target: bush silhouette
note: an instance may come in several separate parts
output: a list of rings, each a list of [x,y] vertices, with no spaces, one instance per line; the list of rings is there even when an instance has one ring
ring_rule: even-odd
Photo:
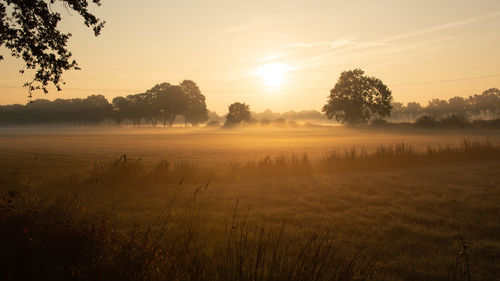
[[[438,121],[434,118],[432,116],[426,115],[424,115],[418,118],[417,119],[415,124],[419,127],[429,128],[433,128],[437,126]]]

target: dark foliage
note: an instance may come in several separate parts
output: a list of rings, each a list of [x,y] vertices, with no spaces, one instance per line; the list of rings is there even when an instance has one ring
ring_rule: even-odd
[[[433,117],[435,119],[442,119],[452,115],[457,116],[462,116],[466,119],[485,119],[492,120],[498,118],[500,113],[500,90],[496,88],[491,88],[480,94],[471,95],[467,98],[459,97],[453,97],[448,100],[436,99],[432,99],[425,107],[416,102],[409,102],[405,107],[402,103],[396,102],[392,103],[393,108],[390,120],[397,121],[416,121],[420,116],[425,115]]]
[[[359,69],[342,72],[335,86],[331,91],[327,102],[322,110],[327,116],[330,119],[334,118],[342,123],[349,125],[356,125],[368,122],[373,117],[382,118],[391,114],[391,107],[390,103],[392,99],[392,93],[388,88],[380,79],[373,77],[365,76],[363,70]]]
[[[305,238],[289,235],[282,229],[277,231],[247,226],[245,221],[239,218],[236,207],[227,237],[220,241],[200,234],[199,213],[195,201],[197,194],[206,191],[208,184],[196,190],[184,209],[181,221],[175,223],[171,216],[172,205],[175,198],[170,201],[151,226],[136,225],[119,229],[114,222],[117,218],[111,214],[109,216],[87,212],[77,201],[70,198],[45,203],[22,196],[17,193],[10,193],[0,199],[0,246],[2,250],[0,257],[0,279],[5,280],[142,280],[211,280],[215,281],[236,280],[260,281],[269,280],[318,280],[371,280],[374,273],[373,267],[367,259],[346,257],[337,253],[332,235],[327,232],[317,231]]]
[[[40,100],[24,105],[12,105],[0,106],[0,124],[5,125],[51,124],[97,125],[101,123],[112,114],[112,106],[103,95],[94,95],[83,99],[58,99],[54,101]]]
[[[206,122],[209,118],[204,95],[202,95],[200,90],[196,83],[190,80],[184,80],[179,85],[187,97],[187,104],[185,114],[185,124],[190,123],[195,125]]]
[[[95,95],[82,99],[58,99],[54,101],[42,100],[36,100],[25,105],[10,105],[0,106],[0,125],[58,124],[85,125],[96,125],[101,124],[106,120],[114,120],[117,125],[127,122],[137,126],[144,122],[156,126],[158,122],[162,124],[171,126],[178,116],[185,116],[185,124],[197,125],[208,120],[208,111],[206,107],[205,98],[194,81],[184,80],[184,86],[187,82],[191,88],[174,85],[167,83],[158,84],[146,92],[125,97],[116,97],[110,104],[103,95]],[[194,93],[191,89],[199,89]]]
[[[93,29],[95,36],[99,35],[105,23],[89,11],[89,0],[33,0],[29,1],[19,0],[1,0],[0,5],[0,46],[4,46],[9,49],[13,57],[21,58],[25,61],[27,69],[36,71],[32,81],[26,82],[24,86],[28,87],[30,98],[33,91],[40,89],[47,93],[47,85],[52,82],[59,92],[63,83],[61,76],[64,71],[74,69],[79,69],[77,62],[71,59],[72,54],[67,48],[67,43],[71,33],[62,33],[57,26],[61,19],[61,14],[52,10],[51,6],[57,3],[62,5],[68,10],[72,10],[79,14],[84,20],[85,25]],[[92,0],[97,6],[101,5],[101,0]],[[4,58],[0,54],[0,60]]]
[[[415,123],[417,126],[429,128],[434,127],[436,127],[438,121],[434,118],[431,116],[427,115],[423,115],[417,119]]]
[[[385,127],[389,124],[388,123],[386,120],[382,119],[375,119],[370,122],[370,123],[371,126],[376,127]]]
[[[233,126],[242,122],[249,122],[251,119],[251,115],[249,107],[250,106],[244,103],[236,102],[235,102],[228,107],[229,112],[226,117],[226,121],[225,126]]]

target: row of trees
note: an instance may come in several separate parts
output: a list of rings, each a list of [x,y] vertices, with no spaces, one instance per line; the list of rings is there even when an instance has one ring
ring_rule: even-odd
[[[178,85],[172,85],[168,83],[159,84],[144,93],[114,98],[112,102],[113,112],[112,116],[118,125],[128,120],[135,125],[139,125],[144,121],[155,126],[159,123],[171,126],[178,116],[183,116],[185,124],[197,125],[206,122],[209,118],[206,106],[205,97],[201,92],[196,83],[190,80],[184,80]]]
[[[500,111],[500,90],[496,88],[492,88],[485,91],[481,94],[477,94],[466,98],[458,97],[454,97],[448,100],[436,99],[431,100],[427,106],[423,108],[418,102],[410,102],[405,106],[401,103],[392,101],[392,94],[389,89],[380,79],[364,75],[364,71],[358,69],[342,72],[336,84],[331,90],[327,101],[322,110],[329,119],[334,119],[344,124],[351,125],[356,125],[366,123],[371,120],[388,118],[399,122],[404,116],[407,122],[415,120],[419,117],[425,115],[435,120],[439,120],[453,116],[459,116],[464,119],[470,118],[491,120],[499,117]]]
[[[186,79],[178,85],[166,83],[158,84],[143,93],[114,98],[110,104],[103,95],[95,95],[82,99],[37,100],[26,105],[12,105],[0,106],[0,124],[37,124],[56,123],[90,125],[95,125],[109,120],[116,124],[129,124],[138,125],[145,124],[171,126],[180,115],[184,124],[198,125],[205,122],[209,119],[217,123],[224,122],[226,126],[233,126],[239,123],[254,120],[268,121],[279,120],[307,120],[322,121],[328,118],[349,125],[357,125],[376,119],[390,119],[394,121],[412,121],[425,115],[435,120],[443,119],[453,115],[463,118],[490,119],[498,118],[500,111],[500,90],[493,88],[467,98],[455,97],[448,100],[434,99],[425,107],[413,101],[406,105],[392,101],[391,91],[378,78],[366,76],[361,69],[342,72],[323,109],[323,114],[314,110],[297,112],[275,113],[268,109],[260,113],[250,112],[249,105],[242,103],[234,103],[229,106],[229,113],[223,117],[207,110],[204,96],[195,82]]]
[[[51,101],[40,99],[25,105],[16,104],[0,106],[0,124],[8,125],[27,124],[49,124],[60,123],[80,125],[96,125],[102,123],[105,119],[110,117],[113,113],[112,106],[104,96],[100,95],[93,95],[83,99],[78,98],[70,99],[58,99]]]
[[[323,122],[327,122],[328,120],[325,114],[321,113],[320,111],[314,110],[293,111],[289,111],[281,113],[275,112],[269,109],[267,109],[262,112],[251,112],[252,116],[252,119],[259,120],[271,120],[282,119],[296,121],[306,121]]]
[[[425,107],[416,102],[410,102],[405,105],[403,103],[397,102],[392,103],[392,112],[391,119],[395,121],[413,121],[420,116],[424,115],[428,115],[438,119],[441,119],[451,115],[459,115],[473,119],[487,119],[491,120],[499,117],[500,113],[500,90],[496,88],[491,88],[480,94],[471,95],[467,98],[459,97],[453,97],[448,100],[438,99],[432,99]]]
[[[87,125],[97,125],[107,120],[113,120],[117,124],[128,123],[138,125],[145,122],[155,125],[159,123],[170,126],[178,116],[183,116],[185,124],[196,125],[207,121],[209,117],[204,96],[195,82],[188,80],[184,80],[178,85],[172,85],[168,83],[159,84],[144,93],[114,98],[111,104],[103,95],[95,95],[82,99],[58,99],[54,101],[42,100],[36,100],[25,105],[10,105],[0,106],[0,124],[38,124],[57,123]]]

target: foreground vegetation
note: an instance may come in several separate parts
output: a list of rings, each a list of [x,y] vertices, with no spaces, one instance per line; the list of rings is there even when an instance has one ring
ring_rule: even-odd
[[[498,177],[500,146],[496,141],[473,141],[466,139],[456,146],[432,146],[420,148],[403,144],[357,147],[325,153],[321,158],[313,159],[304,154],[283,154],[248,160],[230,161],[217,169],[194,163],[162,161],[148,168],[139,160],[125,155],[113,161],[98,162],[89,169],[72,174],[61,175],[38,181],[26,174],[0,173],[0,185],[2,192],[0,230],[2,254],[0,264],[4,280],[384,280],[495,280],[500,256],[500,243],[498,218],[500,194]]]
[[[46,203],[14,193],[10,193],[3,199],[7,202],[2,205],[1,235],[3,252],[0,258],[3,280],[312,280],[370,280],[371,270],[367,261],[343,257],[335,249],[333,238],[328,232],[320,231],[306,237],[295,237],[282,230],[274,231],[247,225],[238,219],[236,206],[233,219],[221,241],[206,244],[208,238],[200,234],[197,210],[193,208],[195,194],[180,221],[169,226],[172,203],[167,204],[151,225],[117,228],[113,212],[108,215],[83,212],[84,208],[75,201],[65,198]]]

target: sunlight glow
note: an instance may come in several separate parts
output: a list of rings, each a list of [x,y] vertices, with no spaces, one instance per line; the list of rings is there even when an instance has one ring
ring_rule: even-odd
[[[256,73],[260,78],[264,85],[269,88],[277,88],[282,85],[285,79],[285,74],[288,70],[288,67],[283,64],[279,63],[268,63],[270,64],[265,64],[261,66],[257,69]]]

